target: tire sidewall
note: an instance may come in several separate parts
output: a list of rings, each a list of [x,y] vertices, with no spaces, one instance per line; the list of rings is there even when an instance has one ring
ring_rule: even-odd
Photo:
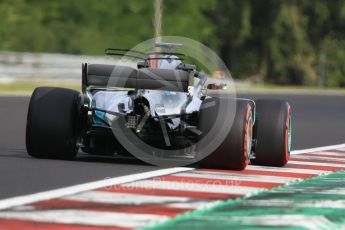
[[[254,137],[256,141],[255,150],[255,159],[251,161],[256,164],[271,166],[284,166],[288,162],[289,156],[289,140],[287,129],[290,128],[286,126],[290,121],[291,107],[287,102],[279,100],[271,99],[260,99],[256,101],[256,110],[255,133]]]
[[[51,87],[39,87],[35,89],[30,100],[27,118],[26,135],[26,145],[29,155],[41,158],[52,158],[71,159],[76,155],[77,151],[76,143],[78,135],[78,105],[79,93],[76,91],[68,89]]]

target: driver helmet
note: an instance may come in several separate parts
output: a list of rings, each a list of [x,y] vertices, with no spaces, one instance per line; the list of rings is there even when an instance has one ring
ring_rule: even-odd
[[[177,56],[173,55],[165,55],[164,54],[163,59],[154,59],[150,60],[155,62],[151,62],[150,65],[151,68],[166,69],[176,69],[178,65],[179,65],[182,63],[181,60],[179,60]]]

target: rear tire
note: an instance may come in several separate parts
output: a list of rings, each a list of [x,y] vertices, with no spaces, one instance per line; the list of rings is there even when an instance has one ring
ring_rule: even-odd
[[[253,105],[250,101],[244,100],[236,100],[236,112],[233,124],[230,131],[220,146],[218,146],[216,150],[200,162],[200,166],[208,168],[226,169],[241,170],[245,169],[249,162],[252,144],[252,130],[254,118],[253,117]],[[201,126],[200,130],[203,131],[202,123],[208,124],[208,126],[212,125],[215,118],[216,113],[213,111],[219,111],[218,108],[210,108],[201,110],[200,111],[200,120]],[[219,105],[219,99],[213,98],[211,100],[216,100],[216,106]]]
[[[255,159],[251,160],[253,164],[282,167],[288,162],[290,153],[291,141],[291,108],[288,102],[279,100],[269,99],[261,99],[256,101],[256,120],[254,130],[254,138],[256,139],[255,152]]]
[[[79,93],[73,90],[61,88],[45,87],[37,87],[33,93],[30,101],[27,118],[26,135],[26,146],[28,154],[34,157],[41,158],[68,159],[74,158],[77,153],[78,149],[76,144],[78,135],[78,117]]]

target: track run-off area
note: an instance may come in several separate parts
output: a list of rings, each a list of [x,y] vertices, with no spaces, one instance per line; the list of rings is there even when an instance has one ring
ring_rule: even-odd
[[[345,187],[344,183],[345,177],[344,171],[338,171],[345,169],[345,145],[330,146],[327,150],[307,150],[303,153],[291,155],[289,163],[283,168],[256,166],[248,166],[246,170],[240,171],[184,168],[186,167],[164,169],[103,180],[34,194],[11,198],[0,201],[0,229],[104,229],[129,229],[146,227],[151,228],[189,229],[193,227],[209,229],[229,227],[297,227],[311,229],[332,229],[345,225]],[[319,177],[315,183],[304,185],[308,178]]]
[[[143,228],[166,229],[189,229],[193,227],[200,229],[249,228],[275,227],[315,229],[333,229],[345,227],[345,174],[345,144],[337,145],[344,136],[344,96],[302,96],[276,95],[275,98],[287,98],[293,107],[294,147],[289,163],[283,168],[256,166],[249,165],[245,171],[214,170],[189,167],[171,168],[160,168],[129,161],[121,162],[111,159],[81,155],[74,161],[59,161],[34,159],[27,156],[23,139],[25,132],[25,121],[28,98],[14,97],[0,97],[2,124],[0,147],[2,188],[0,188],[0,229],[124,229]],[[266,95],[252,95],[252,98],[269,97]],[[332,145],[320,148],[310,147]]]

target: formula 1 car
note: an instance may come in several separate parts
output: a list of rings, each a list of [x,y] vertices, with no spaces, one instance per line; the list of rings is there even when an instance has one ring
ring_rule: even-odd
[[[82,93],[70,89],[51,87],[37,87],[32,94],[27,115],[26,144],[28,154],[38,158],[73,159],[80,149],[86,153],[100,155],[133,156],[137,157],[136,152],[146,152],[145,156],[166,161],[181,159],[193,159],[190,163],[198,162],[202,167],[213,168],[243,170],[249,163],[270,166],[284,166],[289,158],[291,142],[291,108],[288,102],[272,99],[260,99],[255,101],[247,99],[223,97],[205,93],[207,89],[217,89],[214,84],[206,86],[207,74],[197,70],[195,65],[183,63],[183,54],[171,52],[173,48],[178,48],[182,44],[166,43],[156,43],[164,52],[143,52],[121,49],[106,49],[106,54],[113,55],[127,56],[140,59],[136,68],[127,66],[83,63],[82,68]],[[213,152],[200,156],[206,148]],[[229,124],[233,120],[229,129],[224,128]]]

